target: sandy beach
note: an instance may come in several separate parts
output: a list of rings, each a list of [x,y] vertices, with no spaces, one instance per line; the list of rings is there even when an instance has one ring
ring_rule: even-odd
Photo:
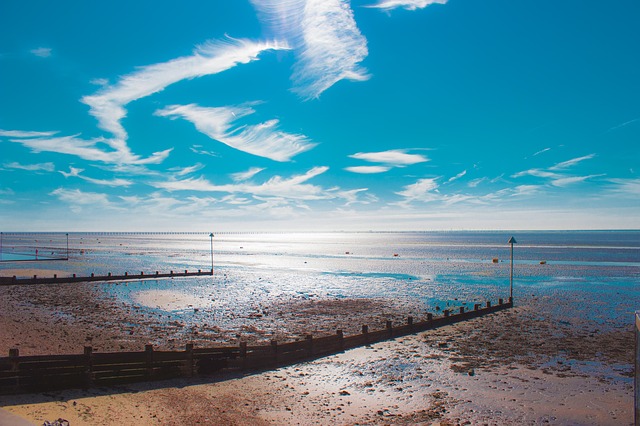
[[[513,309],[463,323],[354,350],[318,360],[243,377],[232,375],[141,384],[110,389],[72,390],[39,394],[0,397],[1,407],[37,424],[62,418],[74,425],[115,424],[419,424],[562,424],[624,425],[633,423],[632,380],[633,335],[631,328],[612,328],[575,318],[560,322],[548,320],[558,310],[569,311],[581,301],[529,296]],[[0,353],[16,346],[22,355],[44,353],[79,353],[86,344],[100,351],[139,350],[149,341],[163,348],[179,348],[188,340],[199,346],[238,342],[238,337],[210,327],[185,331],[178,325],[166,327],[157,319],[104,296],[98,284],[67,285],[63,292],[55,286],[10,286],[0,288]],[[381,324],[380,312],[401,319],[403,312],[379,300],[304,300],[272,317],[280,326],[282,341],[311,329],[320,334],[333,333],[338,323],[355,330],[361,324]],[[190,303],[176,295],[154,292],[142,296],[149,303]],[[257,330],[242,337],[262,338]]]

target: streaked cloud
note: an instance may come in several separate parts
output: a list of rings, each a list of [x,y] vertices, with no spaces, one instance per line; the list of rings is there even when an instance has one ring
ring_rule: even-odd
[[[552,149],[550,148],[545,148],[541,150],[534,153],[533,156],[537,156],[550,150]]]
[[[83,206],[88,206],[102,208],[106,208],[113,207],[106,193],[87,192],[76,189],[58,188],[49,194],[56,197],[61,201],[70,205],[73,212],[81,212]]]
[[[265,169],[263,168],[253,167],[248,170],[244,172],[240,172],[232,174],[231,177],[233,181],[238,182],[249,180],[259,173]]]
[[[319,186],[305,183],[309,180],[327,171],[329,167],[315,167],[304,174],[286,178],[279,176],[274,176],[267,181],[261,184],[243,183],[219,185],[214,184],[204,177],[179,180],[171,180],[160,182],[154,182],[150,183],[151,186],[169,191],[191,191],[212,192],[243,193],[261,196],[270,196],[281,197],[289,199],[312,200],[335,198],[337,196]]]
[[[555,164],[555,165],[549,168],[549,170],[562,170],[573,166],[583,161],[591,159],[595,157],[595,154],[591,154],[584,156],[575,158],[570,160]]]
[[[372,174],[383,173],[391,170],[391,167],[383,166],[356,166],[352,167],[346,167],[344,170],[355,173],[362,174]]]
[[[402,8],[408,10],[412,10],[421,9],[433,4],[446,4],[448,0],[380,0],[375,4],[364,7],[384,9],[382,10],[390,10],[398,8]]]
[[[130,74],[122,77],[116,84],[104,87],[95,94],[83,97],[82,101],[90,107],[90,114],[97,119],[100,128],[110,133],[123,143],[127,138],[127,134],[120,121],[126,116],[125,106],[131,102],[148,96],[163,90],[168,86],[180,81],[219,73],[235,66],[256,60],[259,54],[266,50],[280,49],[285,48],[277,43],[255,42],[245,40],[229,39],[225,41],[212,41],[196,48],[193,55],[179,58],[166,62],[145,66]]]
[[[42,152],[52,152],[77,156],[83,159],[91,161],[97,161],[107,163],[119,163],[143,165],[144,164],[159,164],[168,156],[172,149],[156,152],[147,158],[143,158],[132,153],[128,148],[124,149],[117,149],[122,147],[112,144],[112,140],[102,138],[98,138],[87,140],[79,138],[77,134],[73,136],[49,137],[29,137],[13,138],[9,141],[19,143],[37,153]]]
[[[541,169],[534,168],[536,169],[531,169],[523,171],[516,173],[511,176],[513,178],[517,178],[525,176],[532,176],[536,177],[556,179],[561,177],[563,175],[545,170]]]
[[[381,163],[389,166],[398,167],[416,164],[429,161],[427,157],[417,154],[410,154],[405,151],[407,150],[396,149],[398,150],[391,150],[379,152],[373,152],[365,153],[361,152],[348,156],[351,158],[357,159],[369,162]]]
[[[303,98],[308,99],[316,98],[340,80],[363,81],[369,78],[367,71],[359,64],[368,56],[367,40],[360,32],[355,21],[349,2],[345,0],[251,0],[262,20],[277,38],[284,38],[293,47],[297,60],[294,66],[292,78],[294,85],[293,91]]]
[[[396,194],[402,196],[408,201],[431,201],[439,198],[435,191],[438,189],[439,185],[436,178],[425,178],[419,180],[412,184],[405,186],[404,189]]]
[[[640,197],[640,178],[631,179],[615,178],[609,180],[613,185],[612,192],[616,193],[630,196],[635,197]]]
[[[85,176],[80,174],[85,170],[70,166],[70,172],[59,171],[66,178],[72,177],[76,177],[91,183],[104,186],[115,187],[128,187],[134,183],[131,181],[119,178],[109,179],[98,179]]]
[[[279,121],[274,119],[262,123],[250,125],[236,125],[235,123],[242,118],[255,113],[254,109],[248,106],[224,107],[201,107],[194,104],[188,105],[172,105],[156,111],[155,115],[172,118],[182,118],[193,123],[198,130],[211,138],[223,143],[230,147],[250,154],[282,162],[289,161],[295,156],[316,146],[305,135],[287,133],[278,129]]]
[[[461,172],[454,176],[449,179],[448,179],[447,183],[450,183],[461,178],[466,175],[467,171],[465,170]]]
[[[169,171],[175,173],[176,176],[184,176],[193,173],[202,169],[206,166],[200,163],[195,164],[195,165],[187,167],[182,167],[170,168]]]
[[[604,176],[603,174],[596,174],[598,175],[576,176],[571,176],[555,179],[551,181],[551,185],[558,187],[565,187],[577,183],[583,182],[588,179]]]
[[[213,151],[206,150],[200,145],[192,145],[189,149],[193,152],[200,155],[205,155],[213,157],[219,157],[218,153]]]
[[[4,168],[15,169],[30,171],[41,171],[54,172],[55,168],[54,164],[50,162],[45,163],[31,164],[22,164],[14,162],[4,164]]]
[[[52,49],[50,48],[41,47],[33,49],[29,52],[38,57],[45,58],[50,57],[52,54]]]
[[[0,137],[17,138],[31,138],[46,137],[53,136],[59,132],[39,132],[31,131],[9,130],[4,130],[0,129]]]

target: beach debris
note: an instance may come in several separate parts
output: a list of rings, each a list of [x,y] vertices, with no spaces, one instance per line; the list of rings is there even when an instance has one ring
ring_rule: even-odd
[[[51,422],[49,421],[45,421],[43,424],[43,426],[68,426],[70,425],[69,421],[61,418],[58,418],[58,419]]]
[[[468,375],[470,376],[474,376],[475,374],[475,372],[473,368],[472,368],[468,370]]]
[[[349,396],[350,394],[349,392],[345,390],[341,390],[340,393],[341,396]]]
[[[540,265],[544,265],[548,262],[545,260],[543,260],[539,262]]]
[[[495,264],[499,263],[499,259],[496,257],[497,258],[492,258],[492,263],[497,263]]]

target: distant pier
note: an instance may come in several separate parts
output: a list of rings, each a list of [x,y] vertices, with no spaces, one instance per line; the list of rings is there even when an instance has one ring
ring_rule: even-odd
[[[126,272],[122,275],[114,275],[110,272],[106,275],[96,275],[92,272],[90,276],[77,276],[75,273],[70,276],[58,276],[55,273],[53,277],[40,277],[36,276],[25,278],[15,276],[9,277],[0,277],[0,285],[24,285],[74,283],[83,282],[110,281],[118,281],[182,277],[205,276],[209,276],[213,275],[213,270],[202,270],[200,269],[195,272],[189,272],[188,270],[180,271],[171,271],[168,273],[160,273],[158,270],[153,273],[145,273],[142,271],[138,274],[130,274]]]

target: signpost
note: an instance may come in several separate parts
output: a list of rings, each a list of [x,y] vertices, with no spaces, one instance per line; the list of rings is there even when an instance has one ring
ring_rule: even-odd
[[[517,243],[517,242],[513,236],[509,239],[508,244],[510,244],[511,257],[510,268],[510,302],[513,303],[513,245]]]
[[[213,251],[213,240],[214,234],[212,233],[210,233],[211,245],[211,275],[213,275],[214,271]]]

